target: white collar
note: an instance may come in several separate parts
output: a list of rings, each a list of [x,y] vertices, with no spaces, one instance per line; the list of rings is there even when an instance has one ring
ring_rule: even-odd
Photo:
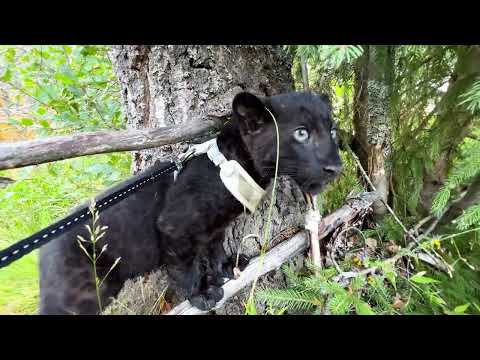
[[[266,192],[265,192],[236,160],[228,160],[220,151],[217,144],[216,137],[204,143],[192,146],[181,158],[187,158],[191,155],[195,156],[206,153],[208,157],[216,166],[220,167],[220,177],[223,183],[233,196],[247,208],[250,212],[254,212]]]

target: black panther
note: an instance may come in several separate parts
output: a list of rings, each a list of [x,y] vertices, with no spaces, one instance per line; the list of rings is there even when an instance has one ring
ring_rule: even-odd
[[[224,231],[230,222],[244,211],[243,205],[225,188],[219,176],[219,170],[205,154],[188,161],[175,182],[171,176],[150,185],[101,213],[100,223],[109,227],[105,237],[98,242],[99,249],[108,242],[108,249],[98,261],[98,277],[103,277],[118,256],[121,260],[101,287],[101,300],[105,306],[111,297],[116,295],[126,280],[165,265],[174,288],[199,309],[210,309],[223,295],[222,286],[224,277],[233,278],[233,259],[228,259],[223,248]],[[279,129],[279,175],[288,175],[296,182],[302,191],[317,194],[340,173],[342,167],[328,98],[309,92],[295,92],[261,98],[247,92],[236,94],[232,104],[233,116],[217,137],[218,148],[228,160],[236,160],[264,190],[274,177],[277,144],[274,120],[270,112],[274,115]],[[43,247],[40,256],[40,314],[96,314],[99,310],[91,264],[76,242],[77,235],[88,236],[82,226],[77,226]],[[126,183],[107,191],[112,192]],[[167,165],[158,162],[155,167]]]

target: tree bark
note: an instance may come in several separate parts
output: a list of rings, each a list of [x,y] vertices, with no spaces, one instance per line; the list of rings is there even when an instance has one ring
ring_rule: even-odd
[[[202,119],[212,116],[218,118],[229,118],[231,114],[231,103],[235,94],[243,90],[247,90],[260,96],[269,96],[293,90],[293,83],[291,73],[291,60],[279,47],[271,46],[114,46],[111,51],[112,63],[120,81],[123,99],[128,119],[127,128],[140,130],[187,124],[193,119]],[[272,237],[269,248],[280,241],[275,235],[289,228],[298,228],[303,225],[303,212],[305,208],[305,201],[300,190],[286,179],[281,179],[277,187],[272,226]],[[228,254],[235,254],[243,237],[252,233],[262,236],[266,210],[269,204],[269,194],[254,215],[242,215],[227,228],[224,247]],[[183,142],[178,144],[134,152],[133,172],[137,172],[149,166],[158,159],[166,160],[171,159],[187,147],[187,143]],[[216,312],[219,313],[238,314],[244,312],[244,303],[247,294],[240,293]],[[250,237],[242,246],[241,252],[248,256],[256,256],[259,252],[259,240]],[[283,279],[279,272],[262,277],[259,284],[272,282],[281,286]],[[172,301],[182,301],[174,296]],[[196,141],[201,141],[205,138],[197,138]],[[270,194],[271,187],[266,191]]]
[[[368,174],[382,199],[374,203],[374,214],[381,217],[388,212],[383,202],[388,202],[389,190],[389,171],[385,165],[390,152],[391,142],[390,102],[393,66],[391,46],[367,46],[364,54],[359,60],[356,71],[354,109],[354,118],[355,140],[353,149],[357,154],[363,166],[368,169]]]

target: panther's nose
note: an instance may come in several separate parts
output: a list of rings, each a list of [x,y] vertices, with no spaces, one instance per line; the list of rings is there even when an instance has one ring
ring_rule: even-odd
[[[328,165],[323,168],[324,171],[330,175],[335,176],[341,173],[342,169],[342,165]]]

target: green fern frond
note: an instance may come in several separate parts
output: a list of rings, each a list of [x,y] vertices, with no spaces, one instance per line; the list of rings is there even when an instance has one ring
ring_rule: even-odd
[[[444,186],[436,195],[432,203],[431,212],[437,217],[439,217],[447,205],[451,195],[450,187]]]
[[[467,182],[477,175],[480,171],[480,149],[475,149],[468,157],[457,164],[453,170],[451,175],[447,178],[446,186],[449,186],[450,188],[454,188],[462,184]]]
[[[281,267],[282,272],[285,274],[287,285],[291,287],[296,287],[300,285],[301,281],[299,275],[294,271],[293,267],[287,264]]]
[[[320,276],[311,276],[311,277],[304,278],[302,283],[305,288],[305,290],[317,293],[318,294],[325,294],[327,291],[327,281],[324,277]]]
[[[348,313],[354,304],[353,304],[352,300],[345,291],[345,294],[341,295],[331,296],[327,302],[327,308],[332,315],[344,315]]]
[[[480,110],[480,80],[479,80],[472,85],[471,89],[459,97],[463,99],[460,103],[460,105],[465,104],[467,104],[467,109],[473,113],[475,113]]]
[[[468,208],[463,215],[458,218],[457,223],[457,228],[460,230],[465,230],[472,226],[473,225],[480,225],[480,204],[478,204]]]
[[[433,201],[431,210],[434,215],[438,217],[446,207],[451,197],[451,192],[461,185],[467,183],[480,173],[480,145],[476,145],[469,149],[466,157],[457,163],[452,170],[444,185],[436,195]]]
[[[292,289],[263,289],[258,291],[257,295],[260,300],[265,301],[274,307],[286,307],[293,310],[306,311],[315,309],[317,306],[321,306],[321,302],[314,293]]]

